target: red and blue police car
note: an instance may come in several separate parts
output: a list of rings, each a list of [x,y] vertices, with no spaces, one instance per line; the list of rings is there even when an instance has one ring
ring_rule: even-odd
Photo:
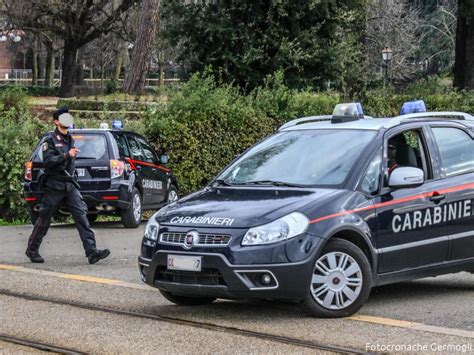
[[[88,218],[91,222],[95,221],[99,214],[119,215],[124,226],[128,228],[134,228],[138,227],[142,219],[143,210],[154,210],[178,199],[178,184],[175,177],[167,166],[168,156],[164,155],[159,156],[147,141],[141,136],[135,133],[122,130],[122,121],[114,121],[112,129],[109,129],[107,124],[101,124],[102,128],[96,129],[73,129],[69,131],[74,139],[76,148],[80,150],[76,159],[76,174],[82,196],[88,207]],[[45,134],[39,141],[30,158],[25,165],[24,188],[24,196],[29,208],[33,225],[37,217],[43,193],[41,183],[44,172],[41,146],[46,136]],[[58,210],[58,215],[68,215],[67,207],[65,206]]]
[[[339,104],[332,116],[307,117],[288,122],[276,132],[251,148],[225,168],[207,187],[161,209],[148,221],[138,261],[143,281],[159,289],[168,300],[181,305],[209,304],[217,298],[233,299],[256,298],[296,301],[314,317],[344,317],[355,313],[366,301],[372,287],[419,278],[464,271],[474,272],[474,118],[469,114],[457,112],[425,112],[422,102],[406,103],[399,117],[374,119],[362,114],[360,104]]]

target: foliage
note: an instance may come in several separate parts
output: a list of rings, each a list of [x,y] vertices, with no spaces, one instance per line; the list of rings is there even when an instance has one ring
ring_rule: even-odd
[[[0,86],[0,94],[5,91],[9,91],[13,88],[20,88],[30,96],[58,96],[59,92],[59,88],[57,87],[35,86],[30,85],[26,86],[12,85],[2,85],[4,86]]]
[[[20,86],[12,86],[0,91],[0,101],[3,107],[2,110],[5,111],[12,109],[15,111],[22,111],[26,109],[28,104],[28,96],[25,89]]]
[[[363,34],[365,23],[363,16],[366,1],[346,0],[320,1],[316,0],[295,3],[289,0],[243,1],[214,1],[184,2],[168,0],[164,4],[162,13],[169,25],[164,33],[172,45],[180,50],[179,60],[185,64],[189,72],[201,71],[210,64],[226,83],[234,82],[242,88],[250,90],[262,84],[266,76],[280,69],[284,71],[287,84],[295,88],[312,87],[325,87],[328,81],[339,81],[344,74],[356,73],[346,71],[348,64],[348,53],[360,53],[361,42],[357,36]],[[351,66],[360,65],[359,61],[351,61]],[[352,81],[344,80],[345,85],[351,85]]]
[[[27,216],[27,212],[22,199],[23,194],[22,189],[22,185],[24,170],[24,165],[28,158],[41,133],[45,130],[45,124],[38,120],[31,118],[27,110],[21,107],[18,112],[14,107],[2,111],[2,120],[0,120],[0,218],[9,221],[16,219],[26,220]]]
[[[138,112],[147,110],[147,109],[161,105],[161,103],[155,102],[148,103],[144,102],[130,101],[108,101],[96,100],[74,99],[59,99],[56,107],[67,107],[72,110],[89,111],[136,111]]]
[[[118,82],[115,80],[111,79],[106,82],[106,86],[105,93],[108,94],[112,94],[118,91]]]

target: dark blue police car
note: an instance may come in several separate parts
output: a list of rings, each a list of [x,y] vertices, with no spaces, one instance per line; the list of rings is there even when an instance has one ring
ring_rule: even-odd
[[[352,315],[365,303],[373,286],[462,271],[474,271],[474,118],[468,114],[456,112],[419,112],[392,118],[374,119],[363,115],[358,105],[340,104],[332,116],[306,117],[289,122],[272,135],[254,146],[224,169],[210,185],[160,210],[148,221],[139,259],[141,278],[148,284],[158,288],[167,299],[177,304],[189,305],[210,303],[217,298],[237,299],[248,298],[276,299],[296,301],[310,314],[320,317],[340,317]],[[405,105],[404,111],[423,111],[416,102]]]
[[[88,217],[91,222],[95,221],[99,214],[120,215],[124,227],[135,228],[140,224],[143,211],[159,208],[178,199],[178,187],[177,180],[167,166],[168,160],[167,154],[159,156],[143,137],[135,133],[117,129],[109,129],[106,124],[103,129],[74,129],[69,131],[75,140],[75,145],[80,151],[76,159],[76,173],[82,196],[88,207]],[[25,167],[24,188],[24,196],[29,208],[33,224],[37,217],[43,193],[41,186],[41,182],[44,177],[41,146],[45,136],[38,143]],[[58,210],[58,215],[69,215],[65,206]]]

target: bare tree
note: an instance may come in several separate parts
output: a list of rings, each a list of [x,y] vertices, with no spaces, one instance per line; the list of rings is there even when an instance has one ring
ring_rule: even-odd
[[[73,95],[76,71],[78,52],[81,47],[120,26],[128,11],[139,0],[86,0],[82,1],[70,0],[59,1],[55,0],[40,1],[22,0],[1,0],[14,28],[22,29],[26,31],[39,31],[59,37],[63,42],[63,60],[62,65],[63,73],[60,91],[60,96],[68,97]]]
[[[463,89],[474,90],[474,2],[471,0],[458,0],[458,18],[456,34],[456,47],[454,73],[454,88]]]
[[[142,91],[145,85],[147,75],[149,68],[153,43],[157,28],[160,0],[144,0],[141,13],[141,18],[139,26],[139,30],[133,50],[130,67],[125,79],[123,87],[123,91],[126,93],[137,93]]]

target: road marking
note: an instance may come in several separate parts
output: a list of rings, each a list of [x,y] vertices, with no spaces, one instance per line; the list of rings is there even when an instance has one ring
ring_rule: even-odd
[[[414,330],[440,334],[474,339],[474,331],[470,331],[461,329],[450,328],[428,325],[420,323],[393,319],[373,316],[363,315],[356,314],[345,319],[363,322],[383,325],[397,327]]]
[[[474,331],[470,331],[459,329],[434,326],[415,322],[365,315],[357,314],[350,317],[344,318],[349,320],[395,327],[433,333],[474,339]],[[70,274],[34,269],[11,265],[0,264],[0,270],[4,270],[47,276],[84,282],[102,284],[149,291],[157,291],[157,289],[146,285],[131,283],[123,281],[92,276],[75,274]]]
[[[64,279],[66,279],[91,283],[103,284],[136,289],[151,291],[156,291],[156,289],[146,285],[131,283],[123,281],[92,276],[87,275],[71,274],[48,271],[44,270],[34,269],[17,266],[10,265],[0,264],[0,270],[4,270],[13,271],[44,276],[49,276]]]

